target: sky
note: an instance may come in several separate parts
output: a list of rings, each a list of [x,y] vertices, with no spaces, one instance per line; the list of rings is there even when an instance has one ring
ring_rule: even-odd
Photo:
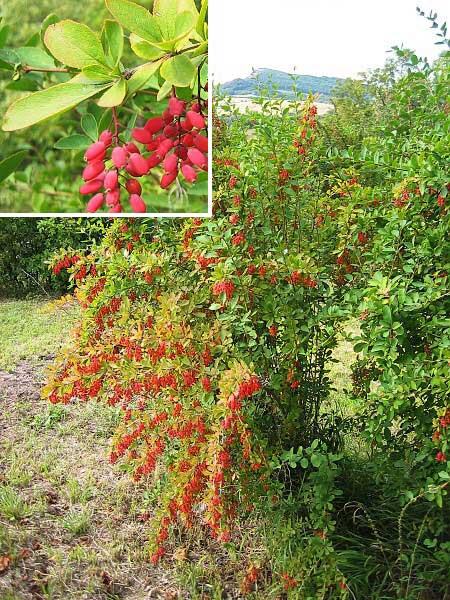
[[[215,83],[222,83],[238,77],[246,77],[254,69],[265,67],[293,73],[342,77],[356,77],[360,72],[383,66],[387,58],[393,55],[386,52],[394,45],[403,46],[416,50],[417,55],[435,59],[445,46],[435,46],[436,38],[429,22],[417,14],[415,6],[419,5],[426,15],[432,10],[438,13],[440,25],[446,20],[450,31],[450,0],[210,0],[209,17],[210,30],[209,35],[210,72]]]

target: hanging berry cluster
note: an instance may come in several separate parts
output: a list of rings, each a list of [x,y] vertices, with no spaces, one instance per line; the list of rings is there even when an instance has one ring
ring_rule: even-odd
[[[168,107],[161,116],[155,116],[146,121],[143,127],[134,128],[131,133],[132,141],[122,143],[119,132],[120,124],[114,109],[115,132],[103,131],[98,140],[87,149],[84,157],[87,163],[82,175],[85,182],[80,188],[80,194],[87,196],[94,194],[87,203],[87,212],[92,213],[96,212],[106,204],[110,213],[120,213],[124,211],[123,198],[127,194],[131,213],[146,213],[147,207],[142,197],[142,186],[138,179],[150,175],[157,178],[162,189],[167,189],[176,181],[180,174],[187,183],[195,184],[199,172],[208,170],[207,100],[198,99],[190,105],[174,95],[169,100]]]

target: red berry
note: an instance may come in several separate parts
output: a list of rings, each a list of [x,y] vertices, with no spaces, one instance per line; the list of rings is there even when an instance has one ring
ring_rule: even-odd
[[[117,171],[108,171],[106,174],[104,181],[104,186],[106,190],[112,190],[118,187],[118,175]]]
[[[207,137],[200,134],[199,134],[195,137],[194,142],[194,144],[201,152],[206,153],[208,152],[208,139]]]
[[[104,143],[105,147],[109,147],[112,143],[113,135],[110,131],[106,130],[101,133],[99,137],[99,141]]]
[[[191,165],[187,164],[183,164],[181,168],[181,171],[184,177],[188,182],[193,183],[197,180],[197,174],[195,170]]]
[[[175,97],[171,97],[169,101],[169,111],[172,116],[180,116],[184,113],[185,107],[185,103]]]
[[[131,142],[128,142],[124,144],[123,147],[126,151],[129,154],[136,153],[140,153],[140,151],[135,144]]]
[[[118,204],[120,200],[120,190],[118,187],[117,189],[110,191],[106,194],[106,202],[108,206],[114,206]]]
[[[149,120],[148,120],[146,124],[145,125],[145,129],[149,132],[153,134],[158,132],[162,130],[165,125],[165,121],[160,117],[155,117]]]
[[[192,147],[194,144],[194,138],[192,134],[185,134],[181,139],[182,143],[186,146],[188,147]]]
[[[180,121],[180,126],[183,130],[187,131],[191,131],[193,129],[193,125],[192,124],[189,120],[185,119],[187,120]]]
[[[136,128],[132,130],[132,138],[138,142],[142,144],[147,144],[151,142],[152,140],[152,133],[150,133],[147,129],[143,128]]]
[[[107,212],[112,213],[121,213],[123,210],[121,205],[119,204],[118,204],[114,206]]]
[[[158,147],[157,152],[157,154],[160,158],[164,158],[168,152],[172,149],[173,145],[173,141],[169,139],[165,139],[167,140],[162,141]]]
[[[140,195],[142,192],[142,187],[140,183],[137,180],[133,179],[128,179],[126,182],[126,188],[129,193],[132,194]]]
[[[176,170],[178,166],[178,157],[174,154],[169,154],[171,155],[167,155],[164,161],[164,168],[167,173],[170,173]]]
[[[170,173],[166,173],[162,176],[161,180],[160,185],[162,189],[166,189],[176,178],[178,174],[178,170],[176,170]]]
[[[173,122],[173,117],[168,109],[163,112],[162,117],[166,125],[167,125]]]
[[[127,163],[127,153],[125,149],[119,146],[113,149],[111,156],[111,158],[115,167],[119,169],[124,167]]]
[[[197,166],[202,169],[206,169],[207,167],[207,160],[203,153],[199,150],[196,148],[192,148],[188,150],[188,157],[191,162],[196,166]]]
[[[182,159],[183,160],[187,160],[188,150],[184,145],[178,145],[175,149],[174,151],[175,155]]]
[[[205,121],[202,115],[192,110],[187,112],[187,118],[193,126],[197,128],[198,129],[204,129],[205,127]]]
[[[83,195],[90,195],[90,194],[98,192],[103,186],[103,181],[99,179],[95,179],[91,181],[90,181],[82,186],[80,188],[79,193]]]
[[[130,205],[134,212],[138,213],[142,213],[146,212],[146,206],[144,202],[140,196],[136,194],[131,194],[129,198]]]
[[[135,173],[139,176],[145,175],[149,172],[149,168],[147,160],[141,155],[137,153],[132,153],[129,158],[127,169],[128,171],[128,167]]]
[[[89,181],[96,178],[104,171],[105,166],[104,162],[100,161],[96,161],[89,164],[83,171],[82,177],[85,181]]]
[[[89,147],[86,151],[84,157],[86,161],[90,161],[101,160],[105,157],[106,153],[106,148],[104,142],[96,142]]]
[[[168,125],[164,128],[163,132],[164,136],[168,138],[172,138],[176,136],[178,133],[178,129],[174,126],[172,125]]]
[[[90,199],[87,205],[87,212],[90,213],[96,212],[100,208],[104,201],[104,196],[102,193],[98,193]]]
[[[160,164],[163,159],[160,157],[155,153],[155,154],[150,155],[147,159],[147,163],[149,170],[155,167]]]

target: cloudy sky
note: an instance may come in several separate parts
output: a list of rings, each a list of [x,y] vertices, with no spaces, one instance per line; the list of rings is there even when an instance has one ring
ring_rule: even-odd
[[[252,68],[266,67],[304,74],[344,77],[355,76],[361,71],[382,66],[390,55],[386,52],[394,45],[402,45],[413,49],[421,56],[435,58],[444,46],[434,46],[436,39],[429,22],[417,15],[416,10],[418,4],[427,15],[430,10],[438,12],[440,23],[447,21],[450,31],[450,0],[210,0],[210,72],[215,82],[223,82],[250,74]]]

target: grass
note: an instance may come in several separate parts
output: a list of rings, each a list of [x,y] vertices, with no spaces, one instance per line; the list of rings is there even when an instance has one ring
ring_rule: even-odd
[[[40,299],[15,301],[4,300],[0,301],[0,369],[12,370],[21,360],[25,359],[35,361],[55,354],[62,342],[67,336],[74,325],[78,316],[78,310],[72,309],[50,314],[44,311],[48,303]]]

